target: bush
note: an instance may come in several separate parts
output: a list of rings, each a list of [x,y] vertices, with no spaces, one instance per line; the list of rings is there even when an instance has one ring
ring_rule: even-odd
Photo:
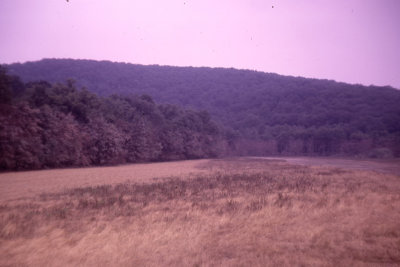
[[[387,148],[377,148],[370,151],[370,152],[368,155],[369,158],[386,159],[389,159],[394,157],[392,150],[391,150]]]

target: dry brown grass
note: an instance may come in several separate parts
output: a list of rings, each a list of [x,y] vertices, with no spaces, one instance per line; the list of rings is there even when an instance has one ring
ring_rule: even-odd
[[[341,168],[354,170],[377,171],[381,173],[387,173],[391,174],[400,175],[400,158],[388,159],[359,159],[343,158],[321,157],[254,157],[260,159],[276,160],[285,161],[291,164],[311,166],[320,166]]]
[[[341,266],[372,265],[381,266],[400,265],[400,176],[362,171],[352,171],[335,168],[321,168],[291,165],[276,161],[254,160],[220,160],[200,162],[202,172],[195,176],[164,179],[149,183],[133,182],[72,188],[68,188],[61,192],[43,193],[30,198],[3,202],[0,208],[0,266],[93,266],[249,266],[304,265]]]

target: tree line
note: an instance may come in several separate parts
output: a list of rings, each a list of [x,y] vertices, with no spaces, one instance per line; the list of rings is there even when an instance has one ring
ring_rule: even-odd
[[[353,85],[332,81],[292,77],[254,71],[217,68],[203,68],[160,66],[155,65],[149,66],[101,61],[61,59],[47,59],[41,61],[7,65],[11,73],[20,75],[25,82],[42,79],[57,83],[70,78],[75,79],[79,87],[86,87],[90,91],[103,96],[116,95],[144,94],[149,95],[159,103],[176,105],[196,110],[207,110],[215,121],[219,124],[231,155],[332,155],[386,157],[400,157],[400,91],[389,87]]]
[[[41,81],[24,83],[16,76],[8,75],[4,67],[0,67],[0,170],[16,170],[115,164],[138,162],[190,159],[216,157],[225,149],[225,142],[218,125],[212,121],[207,111],[194,111],[169,104],[158,105],[147,95],[112,95],[103,98],[83,88],[79,90],[72,79],[64,83],[52,83]]]

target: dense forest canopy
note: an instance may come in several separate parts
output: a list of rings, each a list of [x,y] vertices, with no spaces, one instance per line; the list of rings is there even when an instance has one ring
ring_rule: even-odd
[[[116,162],[128,162],[206,157],[221,155],[333,155],[381,157],[400,156],[400,91],[389,87],[351,85],[332,81],[283,76],[275,74],[233,69],[156,66],[148,66],[102,61],[59,59],[48,59],[39,61],[5,66],[10,75],[6,75],[3,68],[2,83],[9,89],[1,91],[3,106],[8,105],[7,114],[1,116],[7,123],[2,123],[2,154],[5,148],[3,138],[11,138],[12,142],[8,146],[9,151],[22,136],[5,136],[14,130],[27,121],[36,123],[23,129],[33,131],[32,141],[36,135],[41,146],[32,145],[32,148],[51,146],[46,153],[59,153],[54,151],[69,151],[61,163],[47,163],[42,166],[77,165],[67,161],[76,160],[81,164],[108,164]],[[55,157],[47,156],[36,161],[46,162]],[[55,130],[65,125],[67,131]],[[72,147],[68,140],[78,143]],[[93,138],[90,143],[86,138]]]
[[[91,92],[104,96],[115,94],[125,95],[136,94],[145,94],[151,96],[156,102],[173,104],[197,110],[207,110],[215,120],[223,125],[227,139],[231,142],[235,142],[236,153],[253,155],[280,154],[331,155],[341,155],[400,156],[400,91],[389,87],[351,85],[332,81],[283,76],[275,74],[244,70],[216,68],[173,67],[152,65],[148,66],[102,61],[62,59],[46,59],[40,61],[8,65],[9,73],[20,76],[24,82],[43,80],[51,82],[62,82],[70,78],[74,79],[79,87],[84,87]]]
[[[208,113],[186,110],[171,104],[157,105],[149,95],[135,95],[125,96],[113,95],[106,97],[100,97],[84,89],[78,90],[72,80],[62,83],[51,84],[45,81],[22,83],[17,76],[8,76],[4,69],[0,67],[0,170],[13,170],[76,166],[102,165],[150,161],[188,159],[214,157],[224,152],[224,140],[217,125],[212,122]]]

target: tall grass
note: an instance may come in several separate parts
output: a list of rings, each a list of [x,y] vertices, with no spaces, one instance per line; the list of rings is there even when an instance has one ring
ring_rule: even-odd
[[[0,253],[5,256],[0,259],[0,265],[18,264],[27,265],[150,265],[183,265],[187,266],[234,265],[362,265],[366,264],[379,265],[400,264],[400,177],[369,172],[347,171],[331,168],[315,168],[296,166],[273,162],[227,160],[213,162],[202,167],[215,171],[208,175],[200,175],[190,178],[172,178],[144,184],[130,183],[75,188],[56,193],[46,193],[34,198],[6,203],[0,206]],[[73,253],[66,252],[72,249]]]

